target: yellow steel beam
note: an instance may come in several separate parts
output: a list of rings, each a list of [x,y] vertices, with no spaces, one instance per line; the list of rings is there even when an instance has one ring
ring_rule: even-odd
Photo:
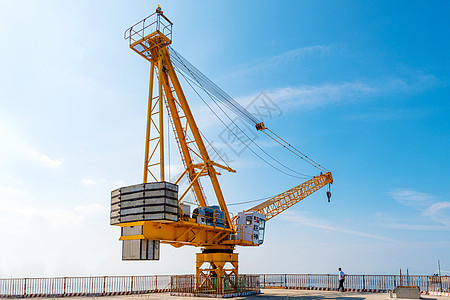
[[[217,177],[213,164],[212,164],[202,138],[195,121],[193,115],[191,111],[172,64],[170,60],[170,56],[167,48],[162,48],[161,51],[162,52],[166,62],[167,73],[173,85],[176,94],[182,109],[186,118],[199,150],[202,158],[207,167],[211,182],[217,199],[222,211],[225,213],[227,219],[227,223],[231,228],[231,220]]]
[[[187,173],[188,169],[185,169],[183,172],[174,183],[174,184],[178,184],[178,183],[186,173]]]
[[[151,61],[150,76],[149,88],[148,105],[147,119],[146,140],[145,149],[144,170],[143,183],[147,183],[148,168],[149,162],[149,155],[150,139],[151,119],[152,114],[153,88],[153,83],[154,79],[153,78],[155,64]]]
[[[197,181],[201,174],[205,171],[206,167],[206,165],[204,168],[200,170],[192,180],[188,187],[186,189],[184,193],[180,196],[178,200],[179,202],[183,199],[186,194],[190,189],[195,182]]]
[[[212,165],[217,167],[228,171],[232,173],[236,173],[236,170],[233,169],[229,167],[225,166],[222,165],[213,161],[211,161],[211,163]],[[204,168],[202,167],[206,164],[202,163],[200,164],[194,164],[193,166],[196,168]]]
[[[160,142],[160,177],[161,181],[165,181],[165,175],[164,154],[164,130],[163,123],[164,125],[163,102],[163,82],[162,78],[163,68],[163,62],[161,54],[161,49],[158,54],[159,54],[158,61],[159,92],[159,120]]]
[[[200,206],[205,207],[207,206],[206,201],[201,189],[200,185],[198,181],[194,180],[196,173],[193,164],[193,162],[189,148],[186,143],[186,132],[181,122],[179,112],[170,86],[169,79],[165,72],[162,77],[163,81],[163,84],[169,109],[172,117],[172,119],[181,149],[181,154],[184,161],[186,165],[188,175],[193,187]]]
[[[212,161],[211,163],[215,166],[223,169],[228,171],[232,173],[236,173],[236,170],[233,169],[227,166],[224,166],[215,162]]]
[[[327,173],[318,175],[307,181],[289,190],[245,211],[255,211],[260,213],[266,216],[266,221],[269,220],[305,198],[316,191],[325,186],[333,182],[331,171]]]
[[[225,239],[230,233],[234,232],[230,229],[211,226],[195,223],[182,221],[165,223],[149,221],[138,221],[140,222],[121,223],[120,227],[139,226],[143,226],[143,231],[142,235],[125,236],[121,236],[120,240],[148,239],[153,240],[159,240],[162,242],[177,245],[175,244],[189,245],[198,247],[203,246],[216,246],[219,241]]]

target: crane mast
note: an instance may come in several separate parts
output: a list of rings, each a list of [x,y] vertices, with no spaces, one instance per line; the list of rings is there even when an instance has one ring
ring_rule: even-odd
[[[237,246],[260,246],[264,240],[265,222],[271,219],[326,185],[334,182],[330,172],[318,175],[307,181],[262,203],[244,211],[231,218],[218,179],[218,169],[237,172],[231,168],[211,160],[189,104],[176,73],[168,48],[172,41],[172,24],[159,7],[154,13],[126,30],[125,37],[129,42],[130,48],[150,63],[150,76],[146,130],[143,183],[119,188],[111,192],[111,225],[121,226],[121,235],[120,239],[123,243],[122,260],[159,260],[160,243],[168,244],[175,247],[190,246],[201,247],[202,252],[196,255],[197,289],[214,288],[212,277],[216,276],[228,281],[231,287],[237,287],[238,273],[238,253],[233,252]],[[164,118],[170,121],[179,150],[184,169],[180,176],[173,182],[169,182],[166,177],[165,147],[169,142],[164,139]],[[217,206],[209,206],[199,178],[205,177],[212,187]],[[190,190],[194,196],[198,205],[191,213],[190,206],[183,200]],[[188,185],[184,191],[179,191],[179,184],[183,178],[187,179]],[[268,130],[261,121],[254,125],[258,131]],[[157,93],[154,95],[155,81]]]

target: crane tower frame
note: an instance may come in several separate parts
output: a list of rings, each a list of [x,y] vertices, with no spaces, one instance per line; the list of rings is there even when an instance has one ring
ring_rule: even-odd
[[[196,255],[196,288],[216,288],[220,294],[223,288],[214,284],[214,277],[228,281],[231,287],[238,288],[238,253],[234,253],[236,246],[259,246],[263,241],[252,228],[259,228],[263,234],[265,221],[269,220],[319,189],[334,181],[330,172],[322,173],[301,184],[231,218],[218,179],[219,169],[235,172],[232,168],[215,162],[210,157],[173,65],[168,47],[172,42],[172,24],[159,7],[156,12],[126,30],[124,38],[129,41],[130,48],[150,63],[150,76],[147,115],[143,180],[142,184],[117,189],[111,193],[112,200],[111,224],[121,226],[121,241],[126,242],[138,241],[130,249],[136,247],[140,259],[152,259],[149,251],[159,251],[156,246],[160,243],[169,244],[177,248],[188,245],[202,248],[202,252]],[[171,183],[166,179],[164,125],[165,111],[171,123],[184,167],[184,170],[175,182]],[[219,205],[205,221],[205,215],[184,214],[183,199],[188,192],[192,191],[200,211],[212,212],[200,181],[200,177],[206,177],[211,184],[215,199]],[[178,184],[184,176],[188,181],[188,187],[178,197]],[[124,211],[132,211],[133,216],[151,214],[152,218],[129,218]],[[262,131],[267,129],[262,122],[255,125],[256,129]],[[244,218],[247,212],[247,225],[240,217]],[[155,81],[157,85],[157,94],[154,95]],[[245,234],[250,234],[251,238],[244,238]]]

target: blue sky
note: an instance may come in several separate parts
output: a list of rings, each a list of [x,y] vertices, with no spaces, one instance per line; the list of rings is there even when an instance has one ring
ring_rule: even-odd
[[[449,150],[450,43],[448,36],[450,5],[444,1],[380,1],[372,2],[350,1],[226,1],[161,1],[164,12],[174,22],[173,47],[244,106],[250,105],[263,91],[280,110],[264,120],[267,126],[331,170],[335,179],[332,202],[327,203],[324,189],[268,222],[264,246],[239,250],[242,273],[332,273],[340,266],[350,274],[392,274],[402,268],[416,274],[434,273],[440,258],[442,270],[450,270],[450,190],[448,186]],[[129,274],[176,274],[193,272],[196,249],[163,247],[160,262],[122,262],[118,228],[109,226],[109,195],[113,188],[141,182],[149,64],[128,48],[123,36],[125,29],[150,14],[158,3],[151,1],[0,1],[0,196],[1,218],[0,277]],[[302,181],[280,173],[263,163],[248,150],[236,155],[220,137],[224,129],[186,86],[187,94],[200,127],[207,137],[229,160],[237,174],[222,174],[220,181],[228,204],[273,196],[298,184]],[[315,171],[261,135],[255,141],[292,168],[312,175]],[[173,143],[171,176],[179,170]],[[247,204],[229,207],[234,212],[248,208]]]

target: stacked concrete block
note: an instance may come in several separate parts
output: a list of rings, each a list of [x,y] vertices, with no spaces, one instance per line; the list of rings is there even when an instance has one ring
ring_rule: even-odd
[[[140,240],[124,240],[122,250],[122,260],[159,260],[160,254],[160,241],[154,240],[138,239]]]
[[[117,189],[111,192],[111,225],[116,225],[120,223],[143,221],[149,221],[170,222],[178,220],[178,186],[174,184],[166,182],[157,182],[153,183],[139,184]]]

